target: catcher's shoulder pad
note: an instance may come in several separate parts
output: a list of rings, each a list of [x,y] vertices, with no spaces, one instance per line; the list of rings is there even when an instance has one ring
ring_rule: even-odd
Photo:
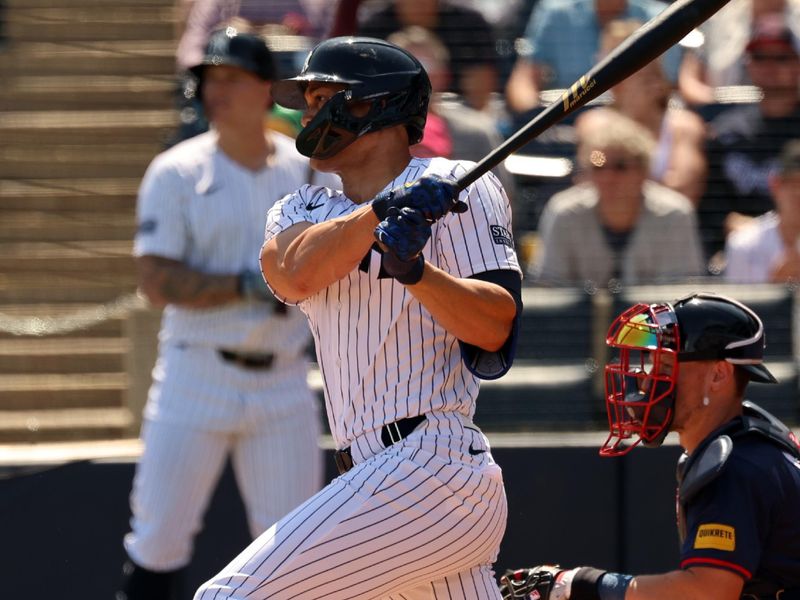
[[[755,434],[777,445],[795,457],[800,458],[800,448],[790,429],[768,412],[750,401],[743,401],[744,411],[742,417],[724,428],[717,437],[691,457],[684,454],[678,464],[679,500],[684,504],[689,501],[702,489],[719,476],[732,452],[735,439],[748,435]]]
[[[727,435],[720,435],[704,448],[694,458],[684,454],[679,463],[679,483],[678,494],[680,502],[685,504],[691,500],[697,493],[720,475],[733,449],[733,440]]]

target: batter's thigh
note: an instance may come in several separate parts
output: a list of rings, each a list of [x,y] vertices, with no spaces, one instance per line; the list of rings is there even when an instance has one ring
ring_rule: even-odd
[[[272,599],[297,600],[401,597],[397,594],[413,593],[415,598],[431,598],[453,586],[453,594],[438,597],[481,600],[498,597],[491,578],[490,566],[496,557],[505,526],[507,510],[500,469],[480,469],[447,460],[400,443],[366,461],[333,482],[265,532],[219,574],[199,589],[194,600]]]
[[[202,516],[205,512],[212,492],[220,476],[228,451],[229,442],[226,434],[196,430],[177,424],[147,421],[142,427],[143,452],[137,465],[131,497],[132,531],[125,538],[125,547],[131,559],[142,567],[159,571],[174,570],[187,564],[191,557],[194,537],[201,527]]]
[[[322,452],[318,445],[320,429],[319,416],[308,391],[308,402],[271,419],[258,426],[258,431],[241,434],[236,442],[232,455],[232,463],[247,512],[251,533],[254,538],[318,491],[322,486],[323,473]]]

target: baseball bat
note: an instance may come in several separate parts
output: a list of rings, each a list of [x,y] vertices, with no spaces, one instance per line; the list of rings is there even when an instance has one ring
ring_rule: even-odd
[[[677,0],[643,25],[596,65],[564,91],[560,100],[553,102],[512,136],[486,156],[470,170],[456,180],[456,184],[461,191],[493,168],[509,155],[567,116],[573,113],[663,53],[725,5],[730,0]]]

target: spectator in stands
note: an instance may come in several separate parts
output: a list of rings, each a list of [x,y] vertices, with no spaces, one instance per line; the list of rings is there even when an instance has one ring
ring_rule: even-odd
[[[723,248],[726,235],[752,217],[763,214],[774,207],[767,178],[775,166],[782,147],[787,140],[800,137],[800,57],[792,42],[791,34],[785,26],[783,16],[775,14],[763,17],[757,23],[747,48],[746,68],[754,84],[760,87],[763,93],[761,102],[729,108],[710,123],[710,141],[708,145],[709,173],[706,192],[698,208],[699,220],[707,256],[713,257]],[[717,260],[712,260],[712,272],[718,272]]]
[[[800,0],[732,0],[698,28],[704,40],[700,46],[684,53],[679,74],[679,91],[685,101],[694,105],[705,105],[716,101],[716,87],[752,85],[746,66],[746,47],[750,38],[752,25],[765,15],[772,13],[782,13],[787,27],[791,30],[794,46],[800,49]]]
[[[461,97],[454,93],[448,92],[451,75],[449,67],[449,51],[431,30],[417,26],[411,26],[389,36],[388,40],[413,54],[423,65],[431,81],[433,93],[430,103],[422,142],[410,148],[412,155],[421,158],[440,156],[453,159],[479,160],[503,142],[493,118],[488,114],[466,106]],[[502,164],[494,169],[509,197],[513,196],[514,180]]]
[[[613,101],[609,107],[599,107],[582,112],[575,121],[576,133],[580,138],[582,129],[595,127],[606,119],[608,111],[618,111],[637,121],[649,130],[657,142],[650,166],[650,179],[682,193],[696,204],[700,201],[705,185],[707,163],[705,155],[705,145],[706,129],[704,121],[694,112],[686,109],[672,98],[673,87],[665,76],[661,59],[656,59],[623,81],[612,89]],[[642,25],[639,20],[612,20],[604,29],[601,42],[601,52],[603,56],[609,53]]]
[[[622,114],[609,112],[607,120],[583,131],[578,141],[577,160],[581,179],[576,185],[553,196],[546,205],[539,224],[540,244],[534,260],[533,275],[539,282],[560,285],[582,284],[589,287],[613,287],[619,282],[627,284],[670,281],[701,273],[703,262],[695,215],[691,202],[683,195],[647,179],[655,141],[644,127]]]
[[[800,138],[789,142],[784,146],[777,168],[769,177],[769,183],[776,209],[758,217],[735,231],[728,237],[725,251],[726,259],[725,277],[728,281],[737,283],[800,282]]]
[[[370,16],[358,29],[358,35],[384,38],[408,26],[419,26],[432,30],[449,50],[452,75],[451,89],[462,96],[467,105],[477,110],[483,110],[488,107],[492,93],[498,89],[498,56],[493,34],[490,26],[479,12],[459,5],[449,0],[393,0],[386,7]]]
[[[300,0],[191,0],[191,5],[188,9],[185,26],[176,51],[176,60],[179,73],[183,73],[190,67],[199,63],[203,56],[205,47],[211,31],[218,29],[220,24],[236,18],[242,19],[257,27],[267,24],[280,25],[287,34],[314,36],[319,33],[319,27],[315,27],[308,19],[304,5]]]
[[[600,48],[600,36],[605,25],[615,18],[630,18],[646,22],[662,11],[667,5],[657,0],[561,0],[539,2],[531,15],[524,38],[518,42],[518,57],[506,86],[506,95],[509,108],[516,113],[523,113],[536,107],[539,103],[539,92],[545,89],[568,87],[584,74],[596,63]],[[669,50],[665,57],[665,70],[670,81],[676,82],[681,52],[679,47]]]

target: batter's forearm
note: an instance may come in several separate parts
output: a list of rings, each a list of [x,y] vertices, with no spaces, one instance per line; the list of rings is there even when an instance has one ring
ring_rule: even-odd
[[[294,301],[302,300],[338,281],[354,270],[369,251],[374,241],[373,232],[379,221],[369,206],[365,206],[346,216],[304,227],[296,226],[270,240],[262,250],[261,259],[262,269],[271,285],[284,298]]]
[[[516,313],[516,304],[510,293],[499,285],[481,280],[457,278],[427,263],[420,283],[406,287],[425,307],[439,324],[461,341],[488,351],[497,351],[502,347],[509,337]]]
[[[173,304],[189,308],[209,308],[240,300],[237,275],[221,275],[207,274],[192,269],[177,261],[156,257],[149,256],[138,259],[140,289],[154,306],[162,306]]]

